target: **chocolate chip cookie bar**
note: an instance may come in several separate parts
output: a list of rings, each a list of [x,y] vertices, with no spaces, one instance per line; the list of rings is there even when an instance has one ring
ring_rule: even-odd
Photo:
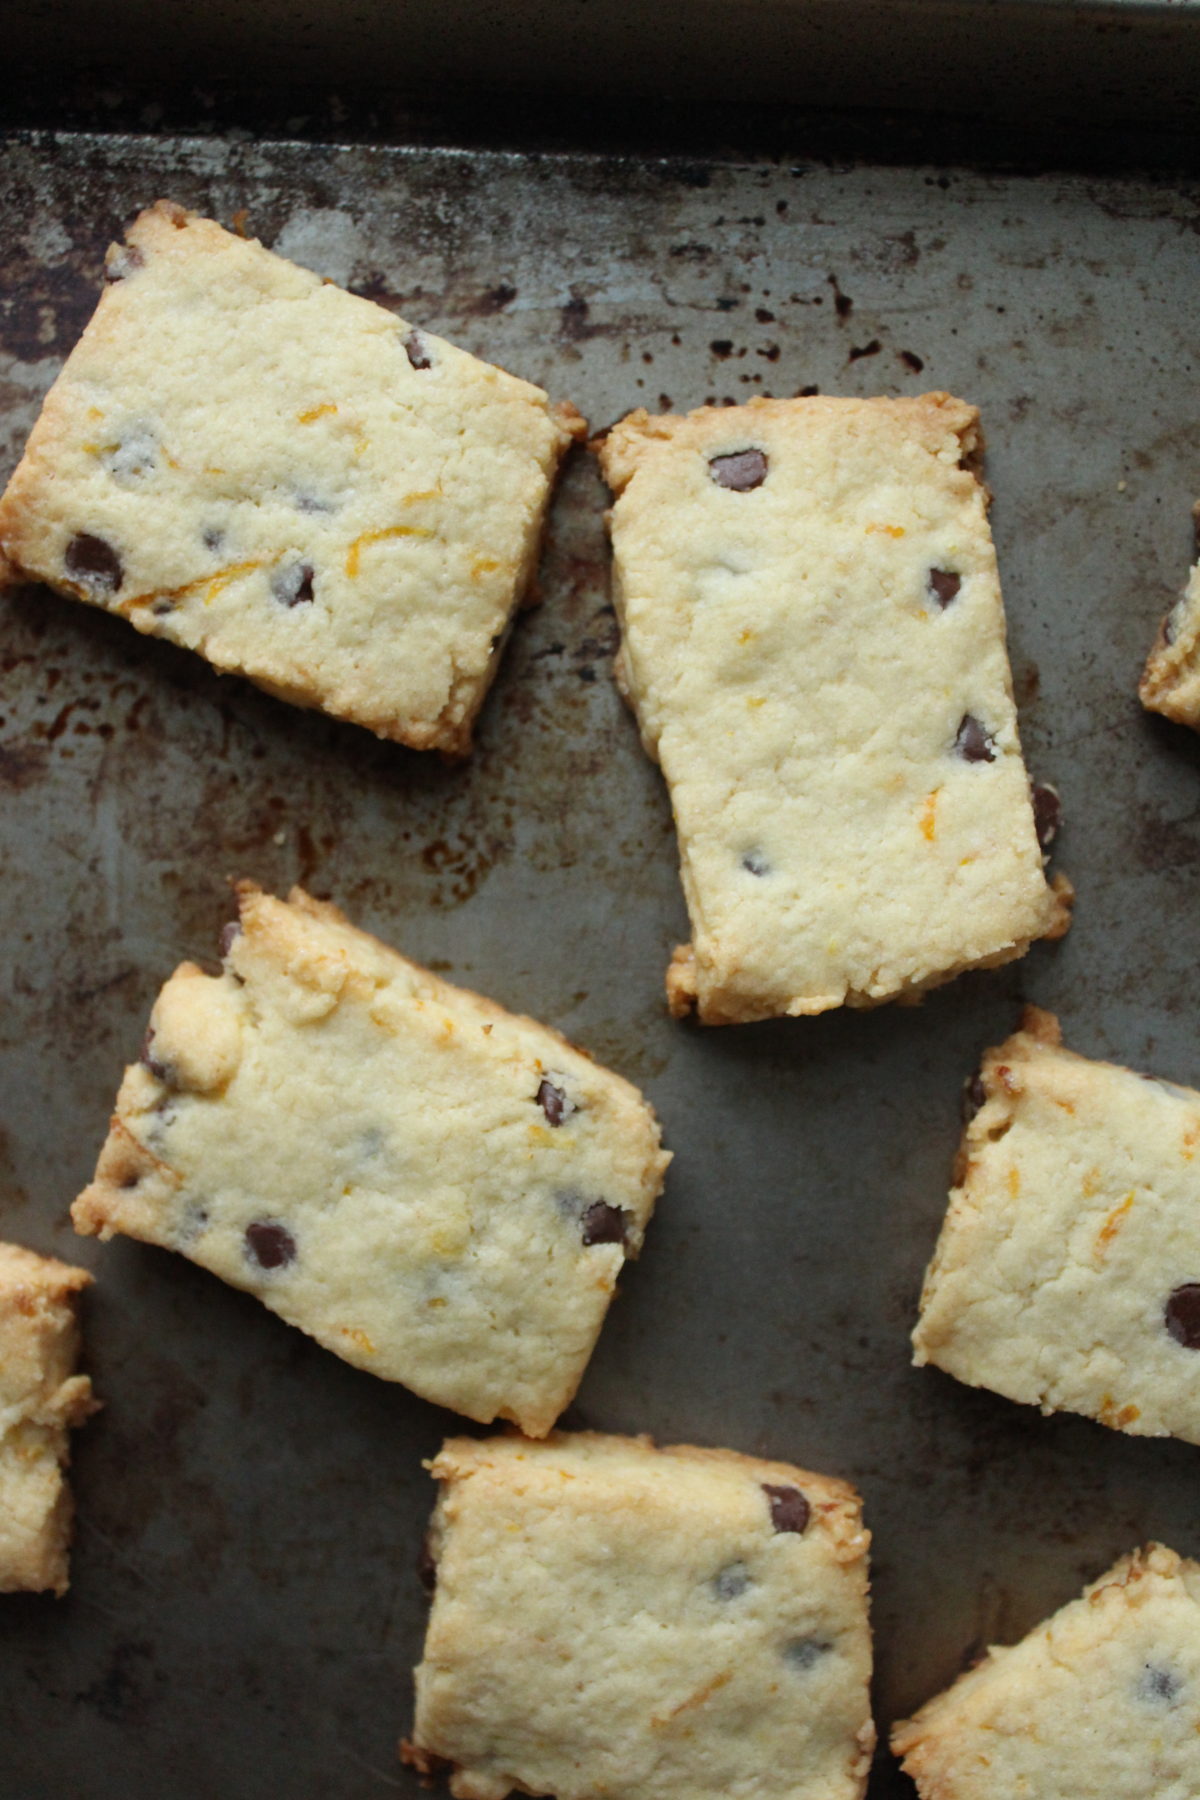
[[[976,475],[978,411],[942,393],[917,399],[768,399],[671,418],[633,412],[602,441],[600,460],[613,491],[614,595],[624,638],[617,672],[671,791],[693,942],[677,951],[666,981],[672,1011],[723,1023],[875,1004],[941,983],[964,969],[1001,963],[1067,928],[1065,902],[1047,883],[1020,746],[1006,651],[1004,615],[983,487]]]
[[[582,422],[571,408],[552,408],[545,393],[177,205],[160,202],[141,215],[107,258],[107,287],[87,328],[52,389],[0,507],[0,552],[15,573],[121,615],[142,631],[165,637],[299,705],[316,707],[414,747],[464,753],[511,617],[531,578],[555,465]]]
[[[863,1794],[874,1737],[868,1698],[871,1652],[867,1610],[867,1536],[857,1495],[844,1482],[731,1452],[682,1446],[658,1450],[647,1440],[579,1432],[533,1444],[520,1439],[450,1440],[430,1467],[442,1485],[425,1558],[435,1586],[423,1661],[416,1673],[416,1718],[406,1759],[427,1772],[451,1763],[450,1790],[461,1800],[502,1800],[511,1790],[578,1800],[605,1794],[631,1800],[854,1800]]]
[[[242,883],[239,925],[227,929],[223,971],[215,977],[184,963],[168,981],[154,1007],[141,1060],[127,1071],[94,1181],[75,1203],[72,1216],[81,1234],[125,1234],[176,1250],[260,1300],[348,1361],[478,1420],[511,1419],[535,1436],[546,1432],[575,1392],[626,1258],[636,1256],[667,1165],[653,1111],[629,1083],[599,1067],[556,1033],[443,981],[347,923],[339,911],[295,889],[286,903]]]
[[[1019,1032],[987,1054],[967,1093],[975,1111],[965,1130],[947,1216],[927,1275],[913,1339],[917,1364],[932,1363],[965,1382],[1051,1411],[1075,1411],[1133,1435],[1172,1435],[1200,1444],[1200,1201],[1197,1196],[1200,1093],[1064,1050],[1055,1016],[1029,1007]]]
[[[81,1425],[96,1408],[89,1377],[75,1372],[80,1350],[78,1295],[92,1280],[87,1271],[6,1243],[0,1243],[0,1592],[53,1590],[61,1596],[68,1588],[68,1558],[73,1516],[72,1498],[64,1473],[69,1461],[69,1429]]]
[[[1144,706],[1177,722],[1200,729],[1200,508],[1198,504],[1195,516],[1198,561],[1192,569],[1184,592],[1163,621],[1155,645],[1148,658],[1139,688],[1139,695]]]
[[[1158,1800],[1193,1800],[1200,1791],[1200,1567],[1158,1544],[1128,1556],[1014,1647],[990,1649],[983,1661],[892,1732],[892,1746],[926,1800]]]

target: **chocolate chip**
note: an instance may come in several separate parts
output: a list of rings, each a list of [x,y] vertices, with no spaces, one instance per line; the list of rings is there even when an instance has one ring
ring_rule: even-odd
[[[716,1596],[723,1600],[731,1600],[739,1597],[751,1587],[751,1579],[745,1564],[741,1562],[734,1562],[721,1569],[713,1579],[711,1585]]]
[[[302,562],[291,562],[275,570],[271,577],[271,591],[276,600],[289,607],[313,601],[313,591],[314,571],[312,565]]]
[[[934,568],[929,571],[928,587],[943,609],[947,608],[957,596],[961,587],[961,576],[956,572]]]
[[[1057,835],[1061,822],[1061,801],[1057,791],[1051,786],[1033,783],[1031,793],[1036,833],[1040,847],[1045,851]]]
[[[214,527],[206,527],[202,533],[202,541],[206,549],[213,554],[219,554],[223,549],[225,542],[225,534],[221,529]]]
[[[829,1653],[832,1647],[830,1643],[813,1638],[801,1638],[789,1642],[784,1648],[782,1654],[786,1663],[795,1670],[803,1672],[811,1668],[825,1655]]]
[[[970,763],[991,762],[995,760],[995,748],[994,741],[977,718],[970,714],[965,714],[959,724],[954,747],[956,752],[963,760]]]
[[[811,1507],[802,1492],[793,1486],[764,1484],[763,1490],[768,1499],[772,1523],[777,1532],[804,1533],[811,1516]]]
[[[768,459],[766,453],[756,447],[741,451],[717,456],[708,459],[711,478],[720,486],[735,491],[749,491],[758,487],[765,481],[768,471]]]
[[[141,1046],[139,1060],[161,1082],[170,1085],[172,1080],[172,1072],[170,1063],[155,1058],[151,1050],[156,1035],[153,1027],[148,1027]]]
[[[541,1106],[548,1122],[553,1127],[559,1127],[576,1109],[563,1090],[558,1087],[548,1078],[542,1078],[535,1099]]]
[[[977,1072],[964,1084],[961,1110],[964,1123],[970,1121],[987,1101],[987,1093],[981,1074]]]
[[[81,532],[72,537],[65,553],[64,564],[66,575],[95,595],[119,592],[124,578],[124,568],[120,557],[114,548],[103,539],[90,533]]]
[[[283,1225],[271,1222],[254,1222],[246,1228],[244,1235],[248,1253],[265,1269],[272,1269],[287,1265],[295,1259],[297,1248],[294,1237]]]
[[[242,930],[240,919],[235,919],[227,923],[222,929],[219,942],[221,955],[223,958],[228,956],[236,939]]]
[[[1200,1283],[1187,1283],[1176,1288],[1169,1296],[1164,1311],[1165,1326],[1172,1337],[1184,1347],[1194,1350],[1200,1350]]]
[[[436,1588],[437,1576],[437,1561],[433,1552],[430,1535],[427,1533],[423,1539],[416,1562],[416,1571],[422,1586],[428,1595],[432,1596]]]
[[[741,859],[741,867],[748,872],[757,877],[763,877],[771,872],[771,865],[767,859],[760,850],[755,849],[747,852]]]
[[[582,1241],[585,1246],[613,1243],[624,1245],[627,1241],[627,1233],[630,1214],[599,1199],[588,1206],[582,1216]]]
[[[414,370],[429,370],[433,364],[425,339],[419,331],[414,329],[410,331],[404,339],[403,344],[409,361]]]
[[[128,277],[145,264],[145,255],[138,246],[123,246],[114,248],[106,260],[104,279],[107,284],[114,284]]]
[[[1173,1671],[1151,1663],[1146,1663],[1137,1685],[1138,1698],[1145,1702],[1172,1704],[1185,1686],[1182,1677]]]

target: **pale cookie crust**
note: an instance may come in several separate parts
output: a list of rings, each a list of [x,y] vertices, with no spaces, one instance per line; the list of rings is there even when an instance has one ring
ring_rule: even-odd
[[[1076,1411],[1134,1435],[1173,1435],[1200,1444],[1200,1093],[1065,1051],[1054,1016],[1029,1007],[1019,1032],[986,1054],[971,1094],[979,1109],[966,1127],[945,1223],[926,1277],[914,1339],[916,1364],[934,1363],[960,1380],[1051,1411]]]
[[[317,707],[409,745],[460,755],[469,748],[472,721],[496,670],[500,642],[532,575],[555,466],[584,423],[571,407],[553,408],[544,393],[197,215],[160,200],[108,251],[107,285],[96,312],[53,387],[0,507],[0,565],[120,615],[299,705]]]
[[[0,1243],[0,1592],[53,1589],[59,1596],[67,1590],[73,1506],[64,1472],[69,1462],[69,1429],[82,1424],[96,1408],[89,1377],[74,1373],[80,1350],[78,1295],[93,1279],[87,1271],[6,1243]]]
[[[919,399],[767,399],[675,417],[633,412],[607,435],[598,454],[613,492],[614,597],[624,634],[619,677],[634,706],[647,752],[663,766],[675,813],[693,942],[677,951],[667,981],[671,1009],[715,1024],[878,1003],[1023,954],[1032,940],[1066,930],[1065,902],[1047,885],[1022,761],[1005,644],[1004,614],[983,488],[973,469],[979,445],[977,409],[939,392]]]
[[[1144,706],[1178,722],[1200,730],[1200,565],[1199,561],[1192,569],[1184,593],[1163,621],[1155,645],[1148,658],[1139,687],[1139,696]],[[1200,508],[1199,504],[1194,510],[1197,533],[1197,547],[1200,551]]]
[[[626,1258],[636,1256],[667,1166],[654,1113],[635,1088],[538,1023],[512,1014],[421,969],[296,888],[285,903],[244,882],[239,889],[241,927],[227,931],[224,971],[215,977],[185,963],[165,985],[154,1008],[142,1061],[127,1070],[94,1183],[76,1200],[71,1216],[83,1234],[120,1232],[176,1250],[260,1300],[348,1361],[478,1420],[513,1419],[534,1435],[546,1432],[575,1392]]]
[[[423,1661],[416,1673],[416,1720],[406,1759],[427,1770],[451,1761],[450,1790],[462,1800],[500,1800],[511,1791],[585,1800],[855,1800],[863,1793],[874,1739],[868,1700],[871,1653],[867,1608],[869,1534],[862,1528],[859,1498],[847,1484],[781,1463],[684,1446],[657,1450],[649,1439],[560,1433],[545,1441],[451,1439],[430,1467],[443,1485],[429,1543],[437,1578]]]
[[[1200,1567],[1158,1544],[1118,1561],[1116,1566],[1013,1648],[992,1648],[983,1662],[892,1732],[892,1745],[925,1800],[1177,1800],[1193,1800],[1200,1791]]]

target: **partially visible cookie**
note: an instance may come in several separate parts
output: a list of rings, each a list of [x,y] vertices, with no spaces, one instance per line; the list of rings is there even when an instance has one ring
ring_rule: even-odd
[[[924,1800],[1193,1800],[1200,1792],[1200,1567],[1158,1544],[1128,1556],[1014,1647],[990,1649],[984,1661],[892,1731],[892,1746]]]
[[[416,1719],[406,1759],[425,1771],[451,1763],[450,1790],[461,1800],[500,1800],[512,1790],[567,1800],[729,1800],[858,1800],[864,1791],[874,1736],[868,1697],[871,1655],[867,1608],[867,1536],[857,1495],[845,1483],[779,1463],[687,1445],[657,1450],[648,1439],[560,1433],[537,1445],[518,1438],[448,1441],[431,1467],[442,1486],[427,1550],[435,1591],[422,1665],[416,1671]]]
[[[53,1589],[59,1596],[67,1590],[73,1505],[64,1472],[69,1462],[69,1428],[81,1425],[96,1408],[89,1377],[75,1372],[80,1350],[78,1296],[92,1278],[87,1271],[6,1243],[0,1243],[0,1592]]]
[[[544,392],[182,208],[162,201],[141,215],[107,256],[107,286],[91,321],[50,392],[0,507],[0,566],[123,616],[141,631],[166,637],[298,704],[319,708],[415,747],[464,753],[514,609],[529,586],[556,464],[584,424],[572,408],[553,408]]]
[[[914,1342],[916,1363],[934,1363],[959,1379],[1044,1409],[1079,1412],[1132,1435],[1173,1435],[1200,1444],[1200,1093],[1066,1051],[1054,1015],[1028,1007],[1021,1030],[987,1054],[968,1090],[975,1111],[965,1130],[946,1219],[926,1277]]]
[[[1048,887],[1019,740],[986,492],[976,473],[981,438],[976,408],[939,392],[916,399],[773,399],[655,419],[638,410],[611,429],[599,450],[613,492],[614,595],[623,636],[618,675],[671,792],[693,940],[677,951],[666,980],[671,1009],[716,1024],[866,1005],[920,992],[968,968],[1001,964],[1067,927],[1065,896]]]
[[[630,1083],[602,1068],[556,1033],[421,969],[297,888],[285,903],[244,882],[239,889],[240,925],[228,929],[221,975],[184,963],[158,995],[140,1062],[127,1070],[94,1181],[71,1209],[81,1234],[125,1234],[178,1251],[264,1303],[348,1361],[478,1420],[511,1419],[535,1436],[547,1431],[575,1392],[626,1260],[637,1255],[667,1165],[654,1112]]]
[[[1156,642],[1148,658],[1139,687],[1139,695],[1144,706],[1178,722],[1200,730],[1200,563],[1199,559],[1192,569],[1184,592],[1162,622]],[[1195,513],[1198,554],[1200,550],[1200,507],[1198,503]]]

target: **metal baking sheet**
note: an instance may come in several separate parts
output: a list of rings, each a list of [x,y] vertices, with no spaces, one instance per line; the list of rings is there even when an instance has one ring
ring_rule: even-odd
[[[424,1622],[414,1562],[432,1492],[421,1464],[456,1420],[346,1365],[183,1259],[133,1244],[75,1240],[66,1207],[90,1174],[123,1064],[135,1054],[156,985],[180,959],[211,960],[233,874],[282,890],[298,879],[419,960],[556,1025],[648,1089],[677,1157],[641,1263],[629,1270],[569,1422],[785,1456],[855,1481],[874,1535],[880,1726],[946,1684],[986,1642],[1013,1639],[1140,1539],[1200,1552],[1196,1450],[1037,1413],[908,1366],[907,1330],[944,1204],[962,1080],[1030,998],[1059,1011],[1071,1046],[1200,1084],[1193,950],[1200,835],[1200,742],[1140,712],[1133,690],[1143,654],[1188,565],[1197,455],[1193,320],[1200,191],[1186,183],[899,168],[466,153],[206,138],[32,134],[8,142],[0,174],[0,473],[12,466],[42,395],[93,306],[105,241],[137,207],[162,193],[249,228],[289,255],[575,401],[600,428],[634,405],[683,407],[763,393],[912,393],[943,386],[982,404],[1016,685],[1030,767],[1061,787],[1067,822],[1058,848],[1080,894],[1075,930],[1008,969],[960,979],[919,1007],[707,1031],[670,1022],[661,999],[664,963],[684,928],[668,802],[614,690],[601,481],[585,453],[573,455],[553,510],[539,608],[519,624],[468,764],[454,769],[277,702],[116,620],[37,590],[0,601],[0,922],[5,950],[0,1028],[0,1233],[93,1266],[87,1357],[106,1410],[77,1437],[78,1535],[70,1597],[0,1602],[0,1793],[4,1800],[258,1800],[263,1794],[353,1800],[417,1786],[395,1760]],[[882,1758],[873,1795],[910,1793]]]

